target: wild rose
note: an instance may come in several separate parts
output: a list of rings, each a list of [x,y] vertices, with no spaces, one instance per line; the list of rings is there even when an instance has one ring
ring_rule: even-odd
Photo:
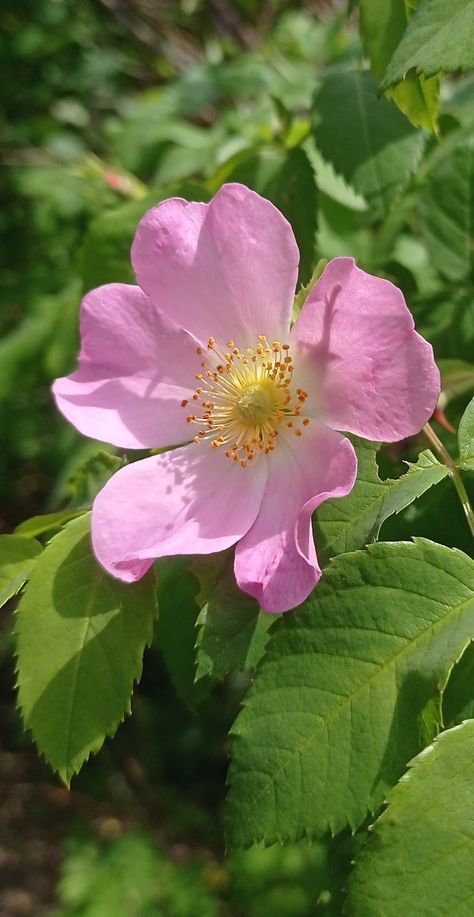
[[[229,183],[207,205],[172,198],[151,209],[140,222],[132,248],[132,261],[138,285],[109,284],[86,295],[81,310],[81,347],[78,370],[53,384],[59,410],[83,433],[126,449],[180,447],[127,465],[112,477],[94,501],[91,538],[97,559],[109,573],[125,581],[139,580],[158,556],[217,552],[235,544],[235,576],[241,588],[255,597],[265,611],[283,612],[303,602],[321,575],[312,535],[311,514],[325,499],[347,495],[355,482],[357,464],[353,447],[341,430],[379,441],[396,441],[418,432],[433,412],[439,391],[439,377],[430,345],[415,332],[413,321],[400,289],[357,268],[352,258],[334,258],[311,291],[294,326],[289,327],[300,256],[290,224],[272,204],[244,186]]]

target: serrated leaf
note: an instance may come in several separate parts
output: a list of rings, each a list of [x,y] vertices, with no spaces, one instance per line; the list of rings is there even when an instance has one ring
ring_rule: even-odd
[[[318,197],[315,176],[306,152],[300,148],[285,150],[277,148],[268,148],[253,152],[240,159],[238,163],[225,177],[226,181],[241,182],[266,197],[284,214],[291,224],[297,241],[300,253],[299,284],[305,284],[310,280],[316,261],[316,241]]]
[[[26,536],[31,539],[39,535],[44,534],[62,527],[63,525],[84,513],[86,509],[78,509],[76,510],[65,510],[53,513],[34,516],[26,520],[16,527],[15,534]]]
[[[358,827],[383,801],[387,791],[400,776],[410,758],[431,741],[441,723],[440,694],[453,664],[474,633],[474,561],[459,551],[419,539],[414,543],[375,544],[364,551],[339,556],[330,564],[317,588],[305,604],[277,622],[243,710],[235,723],[227,822],[230,843],[235,846],[320,837],[328,830],[335,833],[347,826]]]
[[[113,474],[126,464],[126,459],[104,451],[98,451],[86,458],[76,470],[68,485],[71,509],[89,507],[98,493]]]
[[[314,519],[314,529],[319,561],[324,565],[332,556],[359,548],[372,541],[376,540],[383,522],[406,507],[449,474],[449,469],[438,462],[434,455],[428,450],[420,454],[415,464],[408,464],[408,471],[396,479],[380,480],[376,458],[377,444],[353,438],[358,460],[358,473],[355,486],[349,495],[338,500],[328,500],[318,509]]]
[[[415,129],[392,103],[379,96],[376,82],[370,73],[355,71],[333,71],[326,74],[314,99],[313,116],[313,126],[316,145],[323,155],[354,188],[367,199],[373,221],[387,215],[394,200],[405,186],[417,166],[423,149],[424,141],[422,132]]]
[[[412,5],[398,0],[360,0],[360,18],[361,34],[365,50],[370,60],[374,76],[380,80],[384,74],[388,64],[406,29],[413,10]],[[423,76],[410,71],[402,82],[392,89],[387,91],[387,96],[392,99],[414,125],[424,127],[432,132],[437,132],[437,122],[439,87],[439,79],[433,78],[428,80]]]
[[[469,403],[460,421],[458,431],[459,459],[460,466],[464,469],[474,471],[474,397]]]
[[[143,649],[151,641],[156,610],[156,601],[153,577],[149,575],[133,586],[107,576],[94,559],[90,544],[89,527],[90,519],[88,514],[70,522],[49,544],[39,558],[18,609],[16,630],[19,680],[19,701],[26,729],[30,729],[40,751],[67,784],[90,754],[99,750],[107,736],[113,735],[126,713],[130,712],[130,700],[134,683],[141,676]]]
[[[454,917],[471,917],[474,907],[474,872],[472,868],[474,857],[474,720],[469,720],[461,725],[443,733],[410,764],[409,770],[387,796],[388,807],[377,821],[366,845],[356,858],[355,867],[348,883],[348,894],[344,913],[356,917],[398,917],[402,914],[430,917],[434,915]]]
[[[238,589],[233,572],[233,557],[210,588],[207,601],[198,616],[197,661],[197,678],[209,675],[219,680],[234,670],[247,671],[255,669],[264,652],[268,637],[268,630],[275,617],[261,611],[255,599]]]
[[[401,81],[412,68],[428,77],[442,72],[446,73],[471,69],[474,65],[474,0],[422,0],[387,68],[385,76],[381,86],[385,89]]]
[[[16,595],[27,580],[42,550],[41,544],[33,539],[16,534],[10,535],[0,535],[0,608],[15,595]]]
[[[420,227],[425,239],[431,257],[441,273],[451,281],[474,281],[474,248],[472,240],[472,228],[474,221],[474,140],[470,139],[462,140],[453,148],[440,149],[426,178],[420,208]]]

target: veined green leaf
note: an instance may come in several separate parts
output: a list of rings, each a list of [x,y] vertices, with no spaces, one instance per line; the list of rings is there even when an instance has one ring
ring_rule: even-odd
[[[360,15],[361,33],[365,50],[370,60],[374,75],[379,81],[383,76],[388,64],[406,30],[412,11],[411,6],[418,6],[418,0],[413,4],[408,4],[399,0],[360,0]],[[427,79],[423,76],[410,71],[404,80],[387,92],[387,96],[393,100],[415,126],[421,126],[436,133],[437,121],[439,86],[438,78]]]
[[[396,479],[379,479],[376,457],[377,445],[367,441],[354,439],[358,462],[358,472],[356,484],[350,494],[343,498],[326,501],[318,510],[314,519],[314,528],[319,560],[324,564],[332,556],[359,548],[372,541],[376,540],[383,522],[406,507],[449,474],[449,469],[438,461],[429,450],[421,453],[416,463],[408,465],[408,471]]]
[[[376,811],[410,759],[432,740],[441,724],[440,694],[454,661],[458,658],[474,633],[474,561],[461,552],[419,539],[414,543],[383,543],[333,559],[311,597],[297,611],[278,620],[244,707],[235,724],[228,810],[228,832],[231,845],[244,846],[257,842],[289,841],[360,826],[369,812]]]
[[[409,770],[387,796],[388,807],[376,822],[366,845],[356,858],[355,867],[348,883],[348,896],[344,913],[356,917],[398,917],[402,914],[430,917],[434,914],[449,917],[471,917],[474,909],[474,825],[473,821],[474,785],[474,721],[470,720],[443,733],[410,764]]]
[[[33,539],[18,534],[8,535],[0,535],[0,607],[17,594],[26,581],[42,550],[41,544]]]
[[[424,139],[422,132],[416,130],[393,104],[378,95],[377,84],[370,73],[357,71],[333,71],[327,73],[314,99],[313,116],[313,128],[316,145],[323,155],[368,202],[371,215],[374,221],[388,214],[393,201],[406,185],[417,166],[423,149]]]
[[[151,641],[156,610],[156,601],[153,577],[149,575],[133,586],[108,577],[91,554],[88,514],[70,522],[48,545],[38,560],[18,609],[16,630],[19,680],[19,700],[25,727],[31,730],[40,751],[67,784],[92,751],[98,751],[106,737],[114,734],[124,715],[130,711],[130,699],[135,681],[141,676],[143,649]]]
[[[421,0],[420,4],[409,24],[407,29],[387,68],[381,89],[386,89],[402,80],[412,68],[428,77],[442,72],[447,73],[471,69],[474,65],[474,0]]]
[[[451,281],[473,282],[474,278],[474,248],[472,239],[474,220],[474,141],[471,137],[467,139],[461,138],[454,148],[448,146],[440,149],[427,176],[420,207],[420,227],[430,254],[439,271]]]

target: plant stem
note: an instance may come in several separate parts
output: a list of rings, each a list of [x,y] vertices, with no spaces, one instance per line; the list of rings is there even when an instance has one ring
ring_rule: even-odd
[[[424,426],[423,431],[430,443],[438,454],[441,460],[449,469],[450,474],[457,492],[469,526],[471,533],[474,539],[474,511],[465,488],[459,469],[432,428],[429,422]]]

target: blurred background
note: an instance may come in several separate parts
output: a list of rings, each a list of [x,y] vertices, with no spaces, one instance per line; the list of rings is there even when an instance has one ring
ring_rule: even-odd
[[[357,20],[346,2],[253,0],[18,0],[1,8],[0,349],[0,532],[9,532],[27,516],[90,501],[116,461],[106,446],[83,439],[54,411],[49,390],[52,379],[73,369],[78,343],[77,309],[84,291],[105,282],[131,280],[128,254],[136,223],[148,206],[172,195],[207,201],[226,179],[243,181],[274,201],[293,222],[302,255],[300,281],[306,284],[318,259],[352,253],[362,266],[393,278],[413,301],[419,327],[434,342],[439,358],[468,358],[474,335],[474,314],[463,312],[465,353],[453,320],[460,294],[454,269],[449,297],[420,218],[416,175],[396,212],[381,217],[357,186],[346,183],[320,153],[311,120],[312,101],[325,71],[362,62]],[[350,861],[350,839],[342,836],[335,845],[256,848],[224,856],[223,833],[227,735],[249,681],[238,673],[216,688],[203,681],[194,687],[193,652],[197,583],[183,565],[180,595],[163,595],[156,642],[146,654],[143,679],[134,696],[133,715],[66,791],[40,760],[16,713],[10,609],[3,609],[0,630],[0,917],[22,915],[218,917],[306,917],[318,907],[326,913],[340,913],[329,886],[341,884],[341,863]],[[442,139],[472,124],[472,79],[446,94],[439,128]],[[416,518],[419,534],[430,534],[443,507],[443,497],[432,511]],[[466,547],[456,508],[451,514],[451,542]],[[438,140],[425,134],[424,178]],[[172,652],[177,641],[188,648],[187,667]],[[399,466],[400,454],[386,456],[387,474]],[[461,384],[445,409],[453,420]],[[415,521],[398,519],[398,534]]]

